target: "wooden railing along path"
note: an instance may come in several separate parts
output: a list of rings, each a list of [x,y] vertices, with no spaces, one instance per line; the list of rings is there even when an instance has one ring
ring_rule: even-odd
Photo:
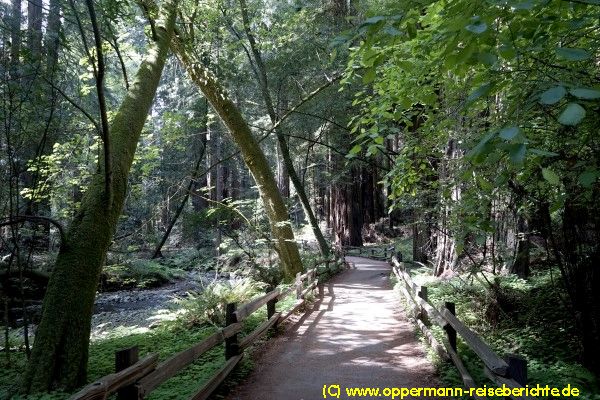
[[[394,246],[388,247],[362,246],[345,246],[342,248],[344,256],[354,256],[365,257],[374,259],[378,260],[387,261],[394,255]],[[397,252],[396,257],[400,257],[401,262],[401,254]]]
[[[445,307],[439,310],[429,303],[427,293],[427,287],[416,285],[406,270],[404,263],[394,256],[391,260],[393,271],[400,284],[400,289],[407,302],[412,309],[415,321],[417,325],[431,346],[441,358],[452,361],[461,375],[465,388],[475,388],[476,384],[458,354],[457,345],[457,335],[465,342],[483,363],[485,375],[498,386],[505,385],[510,388],[524,388],[527,383],[527,363],[525,359],[515,354],[508,354],[503,358],[499,357],[480,337],[457,318],[455,314],[455,304],[451,302],[445,302]],[[444,329],[446,335],[441,344],[434,336],[429,328],[434,323]],[[513,399],[533,399],[533,397],[519,396],[509,396]],[[472,396],[478,400],[482,397]]]
[[[294,284],[285,289],[277,288],[256,299],[238,307],[234,304],[228,304],[226,310],[226,326],[188,349],[182,351],[159,363],[157,354],[151,354],[139,361],[137,347],[118,351],[116,355],[116,372],[101,378],[85,387],[69,399],[74,400],[102,400],[116,392],[117,399],[130,400],[143,399],[150,394],[153,390],[188,366],[209,350],[224,342],[226,362],[190,399],[197,400],[207,399],[231,372],[242,358],[246,348],[271,328],[286,319],[304,305],[308,294],[318,287],[320,296],[323,296],[323,285],[319,283],[317,266],[322,263],[327,267],[319,273],[338,272],[336,265],[333,260],[325,260],[316,262],[314,267],[303,274],[297,274]],[[265,305],[267,306],[267,320],[257,327],[248,335],[240,339],[238,335],[242,331],[244,319]],[[291,309],[284,313],[276,311],[276,302],[296,292],[296,301]]]

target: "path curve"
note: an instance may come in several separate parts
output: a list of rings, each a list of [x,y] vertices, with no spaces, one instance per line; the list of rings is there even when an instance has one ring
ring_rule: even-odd
[[[359,257],[346,257],[347,261],[354,264],[355,268],[342,272],[325,285],[325,297],[316,303],[310,311],[286,326],[285,332],[269,341],[256,361],[254,370],[246,380],[225,398],[231,400],[284,400],[310,400],[323,399],[323,385],[339,384],[342,392],[341,399],[346,399],[345,388],[354,387],[377,387],[381,389],[395,387],[439,387],[433,366],[427,359],[422,346],[415,336],[414,329],[399,306],[399,299],[392,289],[389,279],[390,267],[388,263]],[[375,398],[384,399],[389,397],[353,397],[362,399]]]

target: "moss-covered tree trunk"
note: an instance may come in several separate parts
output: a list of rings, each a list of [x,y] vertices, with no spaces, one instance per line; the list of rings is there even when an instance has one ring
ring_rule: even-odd
[[[22,388],[27,393],[52,390],[56,388],[73,389],[85,383],[87,368],[90,329],[94,300],[101,270],[125,200],[128,175],[141,132],[158,86],[174,30],[177,0],[168,0],[164,6],[163,19],[156,31],[155,43],[150,48],[137,73],[135,82],[131,87],[114,118],[110,128],[112,143],[112,203],[108,205],[104,182],[105,178],[102,167],[94,176],[83,198],[81,206],[71,225],[57,258],[44,301],[42,318],[37,330],[35,343]],[[105,164],[100,160],[101,167]]]
[[[293,161],[286,138],[280,126],[277,126],[275,131],[278,142],[281,155],[286,172],[293,184],[310,224],[320,249],[321,253],[325,258],[329,258],[329,247],[320,228],[318,221],[314,213],[302,182],[294,166]],[[264,102],[272,124],[277,124],[279,120],[279,116],[276,111],[270,94],[266,68],[254,37],[251,31],[247,5],[245,0],[239,0],[245,32],[249,42],[256,66],[257,76]]]
[[[234,141],[240,149],[242,156],[258,187],[270,224],[271,230],[277,242],[277,249],[285,275],[289,278],[302,270],[302,263],[290,223],[286,206],[278,189],[276,181],[263,152],[238,108],[225,91],[211,72],[206,69],[200,61],[195,59],[192,52],[188,51],[181,40],[177,39],[172,42],[172,47],[186,69],[192,80],[202,92],[228,129]]]

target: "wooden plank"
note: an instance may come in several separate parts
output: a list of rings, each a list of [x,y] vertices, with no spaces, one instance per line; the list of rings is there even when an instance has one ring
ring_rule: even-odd
[[[237,322],[241,322],[247,317],[262,306],[266,304],[268,301],[278,297],[280,293],[280,289],[278,288],[238,308],[234,313],[237,318]]]
[[[300,281],[302,281],[310,277],[315,268],[310,268],[312,269],[306,270],[308,271],[299,276]]]
[[[448,310],[444,309],[441,314],[446,320],[457,332],[461,336],[465,342],[478,356],[491,371],[500,376],[506,376],[508,371],[508,365],[502,358],[498,357],[488,345],[475,333],[466,326]]]
[[[416,322],[419,328],[427,340],[429,344],[443,360],[448,360],[448,354],[433,335],[429,328],[420,320],[416,318]]]
[[[243,357],[243,353],[229,359],[221,369],[197,392],[189,399],[193,400],[206,400],[231,372],[233,369]]]
[[[420,290],[420,286],[416,285],[408,273],[399,267],[396,267],[392,269],[400,281],[404,283],[407,289],[411,294],[411,296],[418,305],[426,311],[428,317],[433,320],[436,324],[443,328],[449,323],[443,318],[441,313],[426,300],[418,296],[417,294]]]
[[[417,316],[419,311],[419,308],[410,294],[405,287],[401,286],[400,289],[403,295],[412,309],[413,313],[413,317],[416,319]]]
[[[446,339],[443,340],[444,347],[450,359],[456,367],[466,388],[475,388],[476,385],[472,377],[460,358]]]
[[[247,336],[240,340],[239,346],[242,350],[249,345],[255,340],[261,336],[278,321],[281,314],[280,312],[277,312],[268,320],[263,323],[259,326],[251,333]]]
[[[304,299],[306,295],[316,287],[317,283],[317,281],[313,281],[308,287],[301,292],[300,297],[300,298]]]
[[[150,393],[158,386],[175,375],[196,360],[206,352],[222,342],[226,339],[241,331],[243,327],[243,323],[234,323],[216,332],[197,344],[172,356],[158,365],[154,371],[140,379],[136,385],[138,388],[138,392],[142,398],[146,396]]]
[[[294,285],[282,290],[281,291],[277,298],[279,300],[283,299],[289,295],[296,290],[296,286]]]
[[[428,317],[432,319],[436,324],[443,328],[449,323],[443,318],[441,313],[427,301],[416,294],[419,292],[419,286],[415,284],[405,271],[400,270],[398,267],[394,267],[392,270],[397,277],[401,284],[403,282],[407,292],[410,293],[410,297],[413,301],[415,303],[426,311]],[[401,289],[404,289],[404,287],[401,286]]]
[[[488,368],[484,366],[484,372],[487,377],[494,382],[497,386],[502,387],[503,384],[512,389],[515,388],[524,388],[520,384],[513,379],[508,378],[500,376],[494,373]],[[527,396],[514,396],[510,395],[509,398],[516,400],[535,400],[535,397]]]
[[[155,369],[158,362],[158,354],[151,354],[133,365],[121,371],[105,376],[97,381],[85,387],[80,391],[69,398],[72,400],[77,400],[104,399],[109,395],[121,388],[132,384]]]
[[[297,300],[293,307],[285,314],[279,317],[278,323],[280,323],[282,322],[297,311],[305,302],[305,299],[300,299],[298,300]]]

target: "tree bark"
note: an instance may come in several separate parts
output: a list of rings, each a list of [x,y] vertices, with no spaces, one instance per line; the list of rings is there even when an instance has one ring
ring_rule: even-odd
[[[199,88],[227,127],[233,139],[238,146],[245,162],[258,186],[270,224],[271,230],[277,242],[276,246],[286,278],[291,278],[303,269],[298,249],[288,216],[288,212],[277,186],[275,179],[264,154],[238,108],[221,86],[214,75],[204,67],[200,60],[196,60],[184,46],[180,38],[172,41],[172,47],[189,74],[192,80]]]
[[[22,17],[21,6],[21,0],[12,0],[11,17],[11,45],[10,49],[11,59],[11,64],[15,67],[19,62],[20,51],[21,43],[21,21]]]
[[[281,171],[281,179],[287,180],[287,176],[291,180],[305,212],[319,246],[321,253],[325,259],[329,257],[329,247],[322,233],[301,180],[295,169],[287,141],[283,132],[278,125],[275,130],[284,167]],[[265,66],[253,35],[250,28],[247,5],[245,0],[239,0],[245,32],[248,39],[257,68],[257,76],[261,90],[262,95],[272,124],[277,124],[279,117],[275,109],[269,90],[267,75]],[[289,197],[289,184],[282,183],[284,189],[287,185],[287,193]]]
[[[124,204],[128,176],[140,135],[159,83],[174,30],[177,0],[167,1],[161,14],[165,18],[157,32],[154,45],[150,48],[137,73],[135,81],[116,114],[111,125],[113,163],[112,204],[108,204],[104,187],[105,177],[103,169],[103,160],[99,160],[99,170],[94,176],[83,198],[81,206],[70,226],[66,240],[59,252],[44,301],[42,318],[38,327],[33,351],[24,379],[22,389],[27,393],[53,390],[57,388],[73,389],[86,382],[90,327],[94,300],[102,266]]]

